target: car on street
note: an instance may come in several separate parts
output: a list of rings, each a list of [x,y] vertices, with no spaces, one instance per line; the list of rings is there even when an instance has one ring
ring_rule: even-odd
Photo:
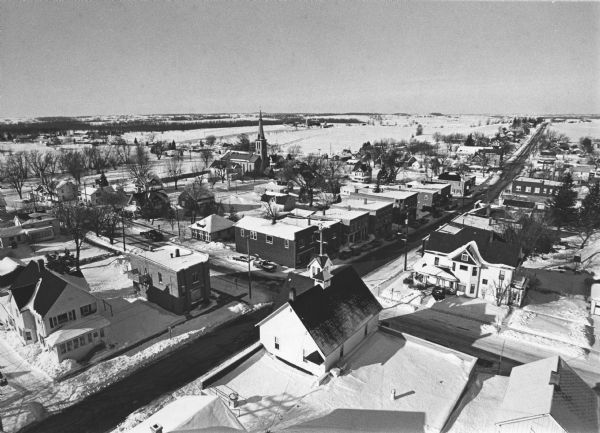
[[[275,263],[260,259],[256,259],[255,261],[254,259],[254,266],[268,272],[275,272],[277,268],[277,266]]]
[[[251,256],[250,258],[246,255],[240,255],[238,256],[233,256],[232,258],[233,260],[242,262],[247,263],[253,260],[253,259]]]
[[[155,242],[164,240],[164,235],[156,230],[152,229],[151,230],[139,232],[141,236],[147,239]]]

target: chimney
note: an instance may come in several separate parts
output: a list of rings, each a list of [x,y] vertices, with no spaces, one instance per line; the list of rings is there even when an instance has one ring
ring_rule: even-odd
[[[486,216],[489,217],[491,213],[491,204],[489,203],[487,203],[486,210]]]
[[[294,301],[296,300],[296,289],[291,287],[288,296],[288,300],[293,302]]]
[[[150,432],[153,433],[163,433],[163,429],[162,425],[156,423],[150,426]]]
[[[174,257],[173,253],[170,253],[170,257],[173,258]]]
[[[308,219],[308,224],[310,227],[311,223],[311,219],[310,214],[307,219]]]
[[[366,206],[367,202],[367,198],[364,198],[364,202],[363,202]]]
[[[177,247],[177,249],[175,249],[175,257],[180,257],[180,251]]]
[[[550,374],[549,385],[553,385],[554,387],[559,389],[560,387],[560,373],[552,371]]]
[[[45,264],[43,259],[39,259],[37,260],[38,266],[38,268],[40,271],[44,269],[45,268]]]

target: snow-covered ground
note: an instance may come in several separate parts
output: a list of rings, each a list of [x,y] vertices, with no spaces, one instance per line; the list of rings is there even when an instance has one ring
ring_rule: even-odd
[[[550,129],[555,131],[560,134],[564,134],[568,136],[571,142],[578,143],[580,138],[588,136],[594,138],[600,138],[600,119],[589,119],[592,121],[588,122],[577,121],[574,123],[566,122],[554,123],[550,124]]]
[[[509,381],[509,377],[478,373],[475,377],[462,399],[456,412],[459,415],[449,423],[448,433],[496,433],[495,423],[497,420],[503,399]]]
[[[180,346],[190,341],[211,329],[249,310],[239,306],[239,302],[233,302],[225,307],[187,321],[179,326],[174,327],[171,335],[167,333],[153,339],[140,346],[110,360],[101,362],[77,375],[58,383],[52,383],[43,388],[14,400],[3,405],[3,420],[5,431],[10,433],[15,432],[34,420],[32,416],[30,407],[32,403],[37,407],[42,407],[45,411],[52,412],[61,410],[100,390]],[[252,308],[260,308],[259,305]]]

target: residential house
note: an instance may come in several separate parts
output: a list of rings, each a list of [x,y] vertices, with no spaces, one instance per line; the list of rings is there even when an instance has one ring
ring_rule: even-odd
[[[371,167],[367,164],[362,162],[357,162],[354,166],[351,173],[351,179],[356,182],[363,183],[370,183],[372,178],[372,171]]]
[[[418,201],[418,192],[403,190],[387,189],[376,193],[372,189],[360,187],[353,185],[344,185],[340,190],[341,197],[348,196],[354,198],[365,198],[378,201],[389,202],[393,203],[393,222],[403,225],[407,218],[410,223],[415,220],[417,211]]]
[[[512,182],[510,190],[513,194],[547,197],[552,197],[562,184],[561,182],[557,181],[527,177],[522,176],[517,178]]]
[[[438,176],[438,180],[442,181],[451,185],[451,196],[461,197],[470,195],[473,190],[475,186],[476,181],[476,177],[472,175],[461,174],[454,172],[444,172]]]
[[[167,245],[159,248],[138,253],[129,253],[128,256],[130,265],[129,278],[133,280],[134,289],[141,292],[150,301],[176,314],[183,314],[191,309],[196,305],[209,299],[211,289],[209,271],[208,254],[196,252],[171,245]]]
[[[36,212],[29,214],[26,219],[18,216],[14,216],[14,225],[22,228],[29,242],[38,242],[53,239],[60,234],[60,224],[58,218],[51,214],[40,212]]]
[[[274,182],[268,182],[270,183],[256,185],[254,188],[254,192],[261,195],[267,192],[284,193],[284,194],[290,192],[290,186],[286,183],[282,185]]]
[[[84,286],[77,283],[75,278],[70,278],[45,268],[43,260],[29,262],[22,270],[10,287],[7,311],[9,324],[24,344],[40,343],[44,347],[53,352],[59,362],[65,359],[79,360],[96,347],[107,343],[110,323],[107,319],[98,314],[99,302]]]
[[[353,199],[354,198],[345,199],[340,203],[332,205],[332,208],[345,209],[354,209],[362,211],[369,211],[369,216],[368,233],[373,235],[378,238],[385,238],[392,232],[393,212],[393,204],[390,202],[374,200],[365,197]]]
[[[508,227],[519,228],[521,225],[519,221],[522,216],[531,216],[531,209],[511,209],[505,206],[498,206],[487,204],[457,216],[451,221],[454,223],[495,232],[502,235]]]
[[[210,191],[206,189],[201,189],[192,192],[185,190],[180,193],[178,197],[178,205],[183,208],[186,215],[194,214],[199,215],[209,215],[215,211],[216,203],[214,194]]]
[[[303,284],[312,286],[299,294],[294,287],[289,287],[289,300],[257,325],[260,330],[260,341],[268,353],[300,369],[319,376],[328,371],[352,352],[360,343],[377,330],[379,314],[382,308],[356,271],[350,265],[332,272],[330,260],[315,257],[309,265],[311,276],[298,276]]]
[[[479,297],[494,301],[500,297],[503,303],[521,306],[527,286],[527,278],[516,276],[516,270],[522,258],[522,251],[520,245],[507,242],[493,232],[477,228],[453,224],[446,224],[429,235],[423,242],[423,256],[413,265],[413,275],[416,281],[427,284],[431,284],[462,292],[469,297]]]
[[[87,204],[91,206],[106,205],[123,206],[127,203],[128,198],[124,191],[121,190],[117,191],[111,186],[84,186],[79,195],[79,200],[83,203]]]
[[[158,189],[154,190],[150,190],[146,192],[140,192],[132,195],[136,205],[140,207],[142,211],[146,216],[153,217],[158,217],[166,215],[167,211],[171,208],[171,204],[169,196],[164,190]]]
[[[558,355],[548,358],[513,367],[496,424],[496,432],[503,433],[536,432],[569,433],[590,433],[600,431],[600,399],[591,387]]]
[[[78,192],[78,186],[73,182],[69,180],[60,180],[56,186],[55,191],[55,195],[58,201],[71,201],[77,199]]]
[[[274,222],[270,220],[251,216],[246,216],[235,224],[235,233],[236,251],[247,254],[257,255],[264,259],[270,260],[284,266],[295,268],[304,267],[319,250],[319,223],[323,232],[323,237],[328,249],[335,250],[341,238],[341,224],[335,220],[317,220],[311,217],[307,218],[286,218]]]
[[[406,190],[417,193],[417,208],[420,210],[426,210],[440,207],[446,204],[450,198],[451,186],[447,183],[432,183],[410,182],[405,185]]]
[[[476,164],[483,167],[500,167],[502,160],[502,150],[496,146],[491,148],[483,148],[476,153],[471,159],[471,164]]]
[[[189,226],[191,233],[191,238],[199,240],[209,242],[224,241],[228,241],[234,238],[235,234],[234,224],[231,220],[215,214],[212,214],[200,220]]]
[[[596,178],[596,173],[597,171],[595,166],[591,165],[580,165],[573,167],[569,170],[571,171],[574,182],[586,184],[592,181]]]
[[[279,212],[287,212],[295,208],[297,195],[293,194],[267,191],[261,196],[261,201],[269,203],[276,208]]]
[[[4,288],[9,287],[20,273],[22,269],[25,265],[21,260],[9,257],[5,257],[0,260],[0,288]]]
[[[5,249],[6,248],[16,248],[20,244],[26,243],[28,240],[25,230],[19,226],[12,227],[8,227],[0,228],[0,247]]]

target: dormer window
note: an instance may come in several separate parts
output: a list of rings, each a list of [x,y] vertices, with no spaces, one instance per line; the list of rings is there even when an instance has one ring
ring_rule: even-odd
[[[466,253],[462,253],[461,257],[461,261],[466,261],[464,262],[468,261],[468,254]]]

